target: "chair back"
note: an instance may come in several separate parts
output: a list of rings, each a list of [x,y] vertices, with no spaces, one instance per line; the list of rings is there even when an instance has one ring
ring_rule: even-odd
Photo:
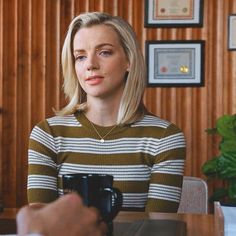
[[[208,210],[208,188],[206,182],[202,179],[197,177],[185,176],[184,175],[183,182],[182,191],[180,203],[178,211],[178,213],[194,213],[207,214]]]

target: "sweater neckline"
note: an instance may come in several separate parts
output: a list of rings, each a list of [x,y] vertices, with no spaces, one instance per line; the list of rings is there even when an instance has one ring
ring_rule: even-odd
[[[93,134],[99,138],[96,132],[92,126],[92,124],[99,133],[102,136],[106,135],[106,133],[110,131],[114,126],[101,126],[96,124],[91,121],[89,121],[87,117],[84,115],[82,111],[78,111],[74,113],[75,118],[79,121],[79,123],[87,129],[91,131]],[[123,126],[117,125],[112,131],[108,136],[107,134],[107,136],[109,140],[109,136],[113,136],[113,135],[118,133],[124,130],[128,126]]]

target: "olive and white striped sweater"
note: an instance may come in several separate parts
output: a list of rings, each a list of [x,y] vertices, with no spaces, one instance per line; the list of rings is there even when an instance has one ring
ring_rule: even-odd
[[[152,115],[148,114],[141,120],[131,125],[121,127],[117,127],[105,138],[105,142],[101,144],[100,139],[87,119],[82,113],[76,112],[75,114],[61,117],[57,116],[47,119],[34,127],[30,137],[29,149],[28,198],[28,202],[49,202],[54,200],[63,193],[61,175],[68,173],[100,173],[109,174],[114,176],[114,186],[120,189],[123,195],[123,209],[141,210],[167,212],[176,212],[178,207],[181,194],[182,180],[184,170],[185,154],[185,139],[181,130],[171,123]],[[103,127],[95,125],[99,133],[104,136],[112,127]]]

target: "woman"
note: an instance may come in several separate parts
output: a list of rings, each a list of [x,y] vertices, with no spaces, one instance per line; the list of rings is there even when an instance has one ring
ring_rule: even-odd
[[[121,18],[102,13],[95,12],[78,15],[71,23],[64,44],[62,52],[62,62],[64,81],[64,91],[69,100],[68,105],[58,112],[56,116],[41,122],[33,128],[30,138],[29,153],[28,202],[51,202],[63,193],[61,175],[68,173],[106,173],[114,176],[114,186],[120,189],[123,194],[123,208],[127,210],[140,210],[170,212],[176,212],[178,208],[181,192],[185,155],[185,140],[182,132],[174,124],[148,113],[142,101],[146,81],[145,66],[142,54],[135,35],[130,25]]]

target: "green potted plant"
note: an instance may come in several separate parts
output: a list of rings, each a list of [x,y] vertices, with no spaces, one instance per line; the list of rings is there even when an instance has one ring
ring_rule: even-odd
[[[219,155],[214,157],[203,164],[202,169],[203,173],[207,176],[209,180],[216,179],[223,181],[225,187],[217,188],[209,199],[210,202],[219,201],[223,204],[231,204],[236,205],[236,114],[233,115],[224,115],[217,119],[216,123],[216,127],[211,129],[207,129],[206,132],[211,135],[216,135],[220,136],[219,151]]]

